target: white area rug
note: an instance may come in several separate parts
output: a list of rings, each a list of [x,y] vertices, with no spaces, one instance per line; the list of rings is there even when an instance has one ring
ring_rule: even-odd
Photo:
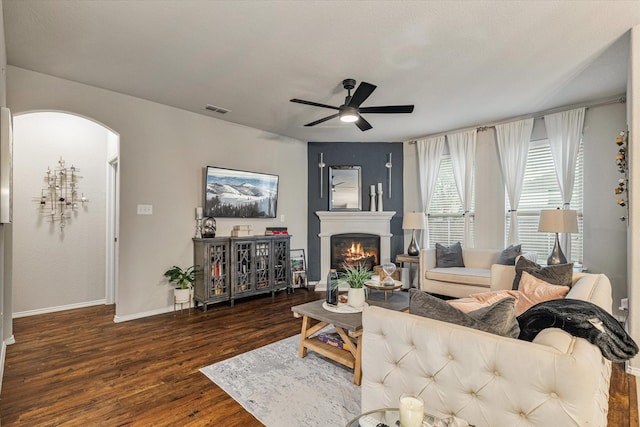
[[[249,412],[268,427],[312,427],[343,426],[360,413],[360,387],[353,384],[353,371],[339,365],[312,352],[302,359],[297,356],[300,335],[297,335],[203,368],[199,370],[237,401]]]

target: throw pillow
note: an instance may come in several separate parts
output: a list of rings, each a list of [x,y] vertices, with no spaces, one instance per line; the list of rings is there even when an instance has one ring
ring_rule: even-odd
[[[546,301],[565,298],[570,289],[569,286],[560,286],[551,284],[537,278],[525,271],[524,271],[520,280],[519,289],[520,296],[517,300],[515,308],[516,316],[520,315],[536,304]]]
[[[503,250],[500,255],[496,263],[496,264],[507,265],[515,265],[516,258],[521,254],[521,244],[515,246],[511,245]]]
[[[552,265],[543,267],[534,262],[529,260],[524,257],[520,257],[517,262],[515,268],[516,272],[512,288],[514,290],[518,290],[522,272],[526,271],[533,276],[553,285],[568,286],[572,286],[573,268],[573,264],[571,263],[556,265]]]
[[[456,324],[496,334],[516,338],[519,334],[519,328],[515,314],[515,299],[511,298],[505,298],[489,306],[475,310],[469,313],[465,313],[452,306],[445,301],[430,295],[426,292],[415,289],[409,289],[410,297],[409,309],[410,313],[424,317]]]
[[[460,242],[455,243],[449,246],[449,247],[436,243],[435,247],[436,251],[436,267],[448,268],[451,267],[464,267],[464,263],[462,254],[462,250]]]

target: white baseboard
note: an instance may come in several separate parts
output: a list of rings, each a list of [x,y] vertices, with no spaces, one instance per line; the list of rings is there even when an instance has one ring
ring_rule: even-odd
[[[626,361],[625,364],[625,369],[626,373],[633,375],[637,377],[640,377],[640,368],[630,366],[630,365],[629,361]],[[637,382],[640,388],[640,381],[637,381]]]
[[[10,337],[6,340],[4,342],[6,345],[10,345],[15,344],[15,337],[14,335],[10,335],[12,336]]]
[[[165,313],[176,311],[176,312],[180,311],[180,307],[174,310],[174,304],[163,308],[142,312],[121,316],[117,316],[119,315],[114,316],[114,322],[117,323],[133,320]],[[182,310],[188,310],[189,308],[185,306]],[[193,304],[191,304],[191,308],[194,308]]]
[[[0,392],[2,388],[5,362],[6,350],[6,343],[2,341],[2,346],[0,350]]]
[[[17,318],[50,313],[68,310],[106,304],[105,298],[100,300],[90,301],[78,303],[40,309],[17,312],[13,313],[12,318]]]

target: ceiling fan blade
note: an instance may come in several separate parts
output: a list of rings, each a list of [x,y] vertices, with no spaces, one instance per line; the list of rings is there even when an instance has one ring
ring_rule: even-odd
[[[381,113],[385,114],[398,113],[412,113],[414,109],[414,105],[396,105],[394,106],[382,106],[364,107],[359,109],[359,113]]]
[[[308,105],[319,107],[332,109],[339,110],[339,107],[332,106],[324,104],[308,101],[297,99],[291,99],[290,102],[298,103]]]
[[[359,119],[355,122],[354,122],[358,128],[362,131],[366,131],[372,128],[371,124],[367,121],[361,116],[359,116]]]
[[[366,82],[361,82],[352,96],[349,102],[349,106],[357,108],[370,96],[377,86],[371,84]]]
[[[314,126],[316,125],[324,122],[337,117],[340,115],[338,114],[334,114],[315,121],[304,125],[305,126],[307,127]]]

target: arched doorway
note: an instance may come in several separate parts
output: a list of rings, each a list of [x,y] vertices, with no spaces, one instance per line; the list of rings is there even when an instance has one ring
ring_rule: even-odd
[[[13,290],[12,294],[14,317],[18,317],[93,305],[115,303],[117,285],[118,171],[119,135],[101,124],[81,116],[63,112],[40,111],[14,115],[13,123]],[[67,168],[73,166],[76,172],[76,182],[73,187],[89,201],[66,210],[65,218],[61,221],[62,209],[41,203],[42,196],[48,194],[47,171],[51,174],[61,167],[61,159]]]

